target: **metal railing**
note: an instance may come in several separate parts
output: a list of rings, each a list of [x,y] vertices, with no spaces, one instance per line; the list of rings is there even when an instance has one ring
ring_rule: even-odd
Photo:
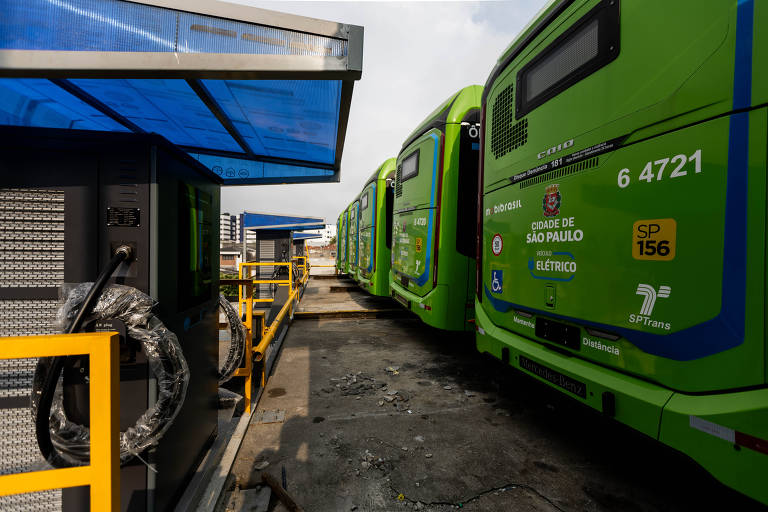
[[[293,290],[293,281],[292,262],[240,262],[238,270],[238,275],[240,279],[248,279],[255,285],[266,284],[287,285]],[[278,267],[284,266],[288,267],[288,279],[261,279],[253,275],[253,271],[258,268],[267,266]],[[245,300],[243,294],[243,286],[238,286],[239,310],[240,315],[244,314],[242,306]],[[274,298],[252,298],[250,302],[273,302]]]
[[[117,511],[120,506],[120,485],[119,372],[119,334],[114,332],[12,337],[4,337],[0,343],[0,359],[13,359],[79,355],[89,355],[90,375],[89,395],[91,411],[99,411],[90,415],[90,465],[84,466],[12,474],[0,476],[0,496],[82,486],[90,486],[90,507],[92,511]]]
[[[115,332],[101,332],[14,337],[4,337],[0,343],[0,359],[14,359],[82,355],[88,355],[90,363],[89,397],[91,410],[100,412],[90,415],[90,465],[84,466],[0,475],[0,497],[4,496],[80,486],[90,486],[90,507],[92,511],[115,511],[120,509],[120,438],[119,417],[120,413],[119,386],[119,334]],[[253,381],[255,375],[253,361],[262,361],[281,324],[287,315],[293,316],[294,309],[301,298],[301,290],[310,278],[306,268],[306,257],[293,257],[297,259],[305,258],[303,262],[295,265],[304,271],[298,282],[293,281],[293,262],[265,262],[241,263],[239,269],[240,279],[222,279],[221,284],[237,285],[240,315],[247,330],[244,365],[232,375],[245,378],[245,411],[251,413]],[[265,311],[254,311],[254,303],[274,301],[254,297],[254,287],[259,284],[273,284],[289,286],[288,299],[269,326],[265,326]],[[252,276],[252,268],[267,265],[288,267],[288,277],[284,279],[257,279]],[[262,387],[266,384],[266,369],[262,364],[258,377]],[[260,340],[254,347],[254,339]]]
[[[244,366],[236,370],[233,376],[245,377],[245,402],[246,412],[250,412],[253,379],[258,378],[262,388],[266,383],[266,374],[264,366],[258,371],[260,375],[254,375],[253,359],[258,362],[263,360],[265,352],[274,338],[280,326],[286,315],[293,316],[294,308],[301,299],[301,291],[309,279],[309,275],[306,271],[306,256],[298,256],[293,259],[304,258],[304,263],[284,262],[252,262],[240,263],[238,271],[239,279],[220,279],[220,285],[236,285],[238,289],[238,312],[247,330],[246,345],[246,353],[254,356],[245,357]],[[266,312],[262,310],[254,310],[255,303],[273,302],[274,298],[258,298],[254,297],[255,286],[261,284],[272,284],[289,287],[289,294],[287,300],[269,326],[265,325]],[[253,276],[253,270],[264,266],[283,266],[288,267],[288,277],[284,279],[261,279]],[[298,281],[293,280],[293,265],[304,271]],[[258,340],[255,345],[253,340]]]
[[[308,263],[307,264],[308,256],[294,256],[293,259],[296,260],[303,260],[303,262],[296,264],[297,268],[301,270],[300,283],[301,286],[305,286],[309,278]]]

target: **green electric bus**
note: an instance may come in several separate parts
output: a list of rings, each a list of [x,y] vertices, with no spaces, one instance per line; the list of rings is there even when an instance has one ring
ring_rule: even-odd
[[[360,248],[358,274],[358,282],[363,289],[376,296],[389,296],[389,277],[392,237],[392,218],[394,199],[394,176],[396,165],[396,158],[391,158],[382,163],[367,181],[359,198],[360,208],[360,219],[359,244]]]
[[[449,330],[469,330],[472,324],[475,269],[475,254],[480,103],[483,87],[469,86],[452,95],[421,123],[406,140],[397,159],[393,214],[392,265],[389,281],[393,298],[415,313],[428,325]]]
[[[348,236],[347,265],[349,277],[357,280],[357,271],[359,259],[359,202],[357,199],[350,204],[348,211],[348,226],[347,230]]]
[[[340,215],[339,225],[340,227],[337,233],[337,258],[338,262],[337,266],[339,274],[348,274],[348,268],[348,209],[345,209]]]
[[[341,244],[342,222],[343,212],[337,217],[336,230],[336,238],[337,248],[335,258],[335,269],[337,274],[342,273],[342,263],[343,261],[341,253]]]
[[[768,504],[768,402],[766,332],[766,158],[768,131],[768,3],[745,0],[561,0],[550,3],[502,55],[487,82],[483,98],[481,176],[476,309],[477,347],[561,392],[690,456],[726,485]]]

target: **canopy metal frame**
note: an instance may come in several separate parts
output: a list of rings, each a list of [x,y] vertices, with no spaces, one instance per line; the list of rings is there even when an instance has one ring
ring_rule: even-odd
[[[186,151],[263,162],[334,171],[329,176],[298,176],[287,178],[262,177],[257,180],[259,184],[296,182],[339,182],[341,161],[348,123],[354,82],[361,78],[363,55],[363,27],[311,18],[215,0],[124,0],[130,2],[243,22],[343,40],[347,43],[346,56],[273,55],[269,54],[84,51],[23,50],[0,49],[0,77],[19,78],[46,78],[131,131],[144,134],[143,129],[69,80],[83,78],[131,78],[184,79],[242,149],[241,154],[196,147],[179,146]],[[204,79],[259,80],[341,80],[340,106],[333,164],[255,154],[213,96],[208,91],[203,83]],[[227,184],[254,184],[253,180],[227,180]]]

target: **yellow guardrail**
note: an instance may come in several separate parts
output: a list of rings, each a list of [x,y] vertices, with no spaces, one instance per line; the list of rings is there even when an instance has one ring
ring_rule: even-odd
[[[238,275],[240,279],[247,279],[252,281],[254,285],[263,284],[269,284],[288,285],[293,290],[293,283],[292,262],[240,262],[238,270]],[[288,266],[288,279],[259,279],[254,276],[253,271],[257,268],[267,266],[275,267],[280,266]],[[243,292],[243,286],[238,286],[239,304],[239,314],[243,314],[242,304],[244,303]],[[252,298],[250,302],[271,302],[274,300],[271,298]]]
[[[286,314],[290,312],[292,317],[294,305],[299,295],[299,287],[291,290],[288,299],[270,325],[265,327],[260,341],[257,346],[253,347],[253,351],[256,361],[261,361],[267,348],[272,341],[278,329]],[[266,383],[266,378],[265,371],[262,369],[260,382],[263,387]]]
[[[306,271],[306,256],[297,256],[292,259],[304,259],[304,263],[284,262],[247,262],[239,264],[238,274],[241,279],[222,279],[221,284],[238,285],[238,310],[241,318],[245,315],[243,322],[247,330],[246,353],[253,353],[256,361],[262,361],[267,348],[272,341],[281,323],[287,314],[293,315],[295,305],[301,300],[301,289],[308,281],[310,275]],[[254,303],[273,302],[273,298],[263,299],[254,297],[254,287],[259,284],[273,284],[289,286],[290,293],[286,302],[270,325],[265,325],[265,311],[254,310]],[[254,374],[252,361],[250,357],[246,357],[245,366],[235,371],[234,376],[245,377],[245,389],[246,411],[250,413],[251,405],[251,393]],[[262,266],[288,266],[288,279],[258,279],[253,274],[254,269]],[[293,281],[293,268],[294,264],[304,272],[298,282]],[[266,383],[266,376],[263,367],[259,378],[262,388]],[[260,330],[254,324],[254,316],[260,317]],[[259,340],[255,346],[253,342],[254,338]]]
[[[89,389],[90,407],[93,412],[90,416],[90,465],[13,474],[0,476],[0,496],[82,486],[90,486],[90,507],[92,511],[118,511],[120,506],[119,411],[119,335],[115,332],[101,333],[85,333],[15,337],[4,337],[0,343],[0,359],[12,359],[78,355],[88,355],[90,363],[90,382]]]
[[[307,269],[307,256],[293,256],[293,260],[303,260],[303,263],[297,263],[297,268],[301,270],[300,282],[299,284],[303,286],[307,283],[309,276]]]

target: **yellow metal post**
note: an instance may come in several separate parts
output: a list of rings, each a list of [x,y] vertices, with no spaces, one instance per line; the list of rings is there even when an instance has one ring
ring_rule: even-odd
[[[254,330],[253,313],[253,281],[246,279],[240,279],[236,280],[228,279],[221,279],[220,284],[237,284],[239,292],[239,302],[240,306],[245,305],[245,320],[243,324],[246,329],[245,352],[246,355],[243,367],[237,369],[232,376],[245,377],[244,390],[245,410],[248,414],[251,410],[252,384],[252,362],[251,358]],[[239,306],[239,318],[242,318],[243,310]],[[244,298],[241,294],[244,287],[246,292]]]
[[[90,443],[91,456],[89,466],[58,469],[0,476],[0,496],[79,486],[90,486],[91,511],[118,511],[120,505],[119,418],[119,334],[114,332],[100,333],[82,333],[41,336],[5,337],[0,344],[0,359],[32,358],[75,355],[88,355],[90,362],[90,404],[91,408]]]
[[[256,359],[260,362],[263,357],[263,352],[272,340],[277,328],[288,311],[293,312],[293,303],[298,295],[298,289],[294,290],[293,271],[294,262],[240,262],[239,267],[238,294],[238,310],[241,318],[245,307],[246,319],[245,324],[248,331],[246,346],[248,355],[255,354]],[[256,333],[253,324],[253,307],[255,302],[273,302],[273,298],[253,298],[253,287],[259,284],[268,284],[287,285],[289,289],[289,299],[270,326],[264,325],[258,334],[259,340],[256,347],[253,346],[253,338]],[[254,268],[262,266],[284,266],[288,268],[288,279],[256,279],[253,273]],[[250,412],[252,382],[253,377],[253,366],[250,357],[245,361],[245,366],[235,371],[234,375],[246,377],[245,387],[246,411]],[[262,368],[260,381],[262,388],[266,383],[266,377]],[[234,284],[229,280],[221,280],[222,284]],[[264,312],[255,312],[262,317],[263,325]],[[298,284],[306,282],[304,275]],[[243,296],[243,287],[247,289]]]
[[[119,339],[116,334],[102,350],[96,350],[90,353],[90,404],[95,408],[90,416],[91,454],[90,464],[93,474],[93,483],[90,487],[91,510],[119,510],[120,504],[119,486],[120,482],[120,452],[119,359]],[[98,408],[98,404],[110,404],[105,408]]]

